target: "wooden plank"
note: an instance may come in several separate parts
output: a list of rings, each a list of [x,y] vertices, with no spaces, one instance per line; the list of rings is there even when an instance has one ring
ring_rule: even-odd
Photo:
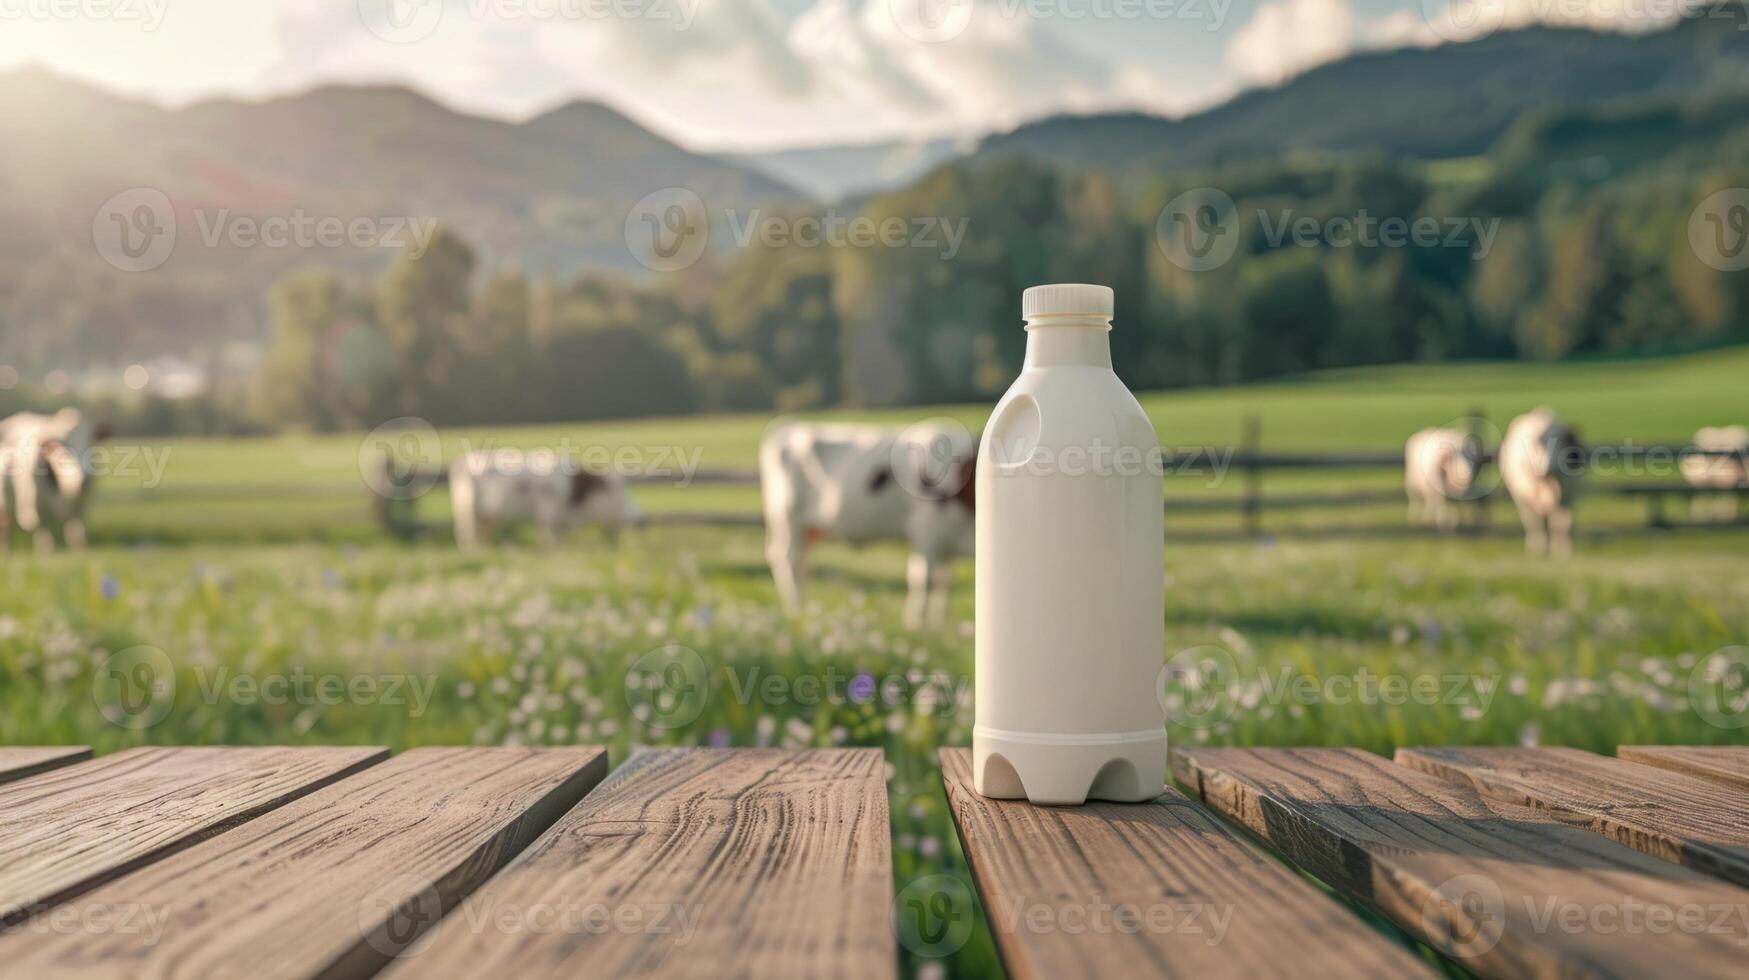
[[[557,978],[633,976],[803,978],[896,976],[895,946],[889,925],[893,896],[884,760],[879,750],[663,749],[637,755],[389,969],[389,976]]]
[[[381,748],[143,748],[123,751],[0,786],[0,928],[17,921],[39,907],[58,902],[241,823],[387,757]]]
[[[255,819],[246,825],[109,883],[0,936],[0,960],[20,975],[59,978],[132,976],[173,977],[249,976],[254,979],[369,977],[539,835],[607,774],[607,753],[597,748],[418,748]],[[68,922],[102,922],[103,930],[54,928],[54,915]]]
[[[1617,746],[1617,756],[1632,762],[1672,770],[1719,781],[1740,789],[1749,789],[1749,746]]]
[[[1643,766],[1570,748],[1399,748],[1397,762],[1446,778],[1466,782],[1488,796],[1549,811],[1566,823],[1584,826],[1623,845],[1749,886],[1749,793],[1696,776]]]
[[[1309,872],[1370,906],[1479,975],[1491,977],[1741,977],[1749,938],[1749,892],[1620,846],[1537,810],[1486,797],[1467,785],[1452,783],[1357,749],[1198,749],[1174,751],[1173,772],[1212,806],[1264,838]]]
[[[90,759],[92,755],[91,748],[82,746],[34,747],[0,746],[0,784],[14,781],[69,764]]]
[[[1095,803],[1073,808],[1052,808],[983,798],[973,788],[970,751],[957,749],[941,752],[947,795],[1004,964],[1010,977],[1129,977],[1139,975],[1210,977],[1365,976],[1416,977],[1434,975],[1425,963],[1273,859],[1237,839],[1218,820],[1174,790],[1145,805]]]

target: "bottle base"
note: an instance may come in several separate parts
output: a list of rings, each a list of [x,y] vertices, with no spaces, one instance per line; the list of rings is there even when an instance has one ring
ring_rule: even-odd
[[[983,796],[998,799],[1025,799],[1039,805],[1080,805],[1089,799],[1122,802],[1144,802],[1162,795],[1168,760],[1167,734],[1164,730],[1103,735],[1055,736],[974,728],[973,745],[974,790]]]

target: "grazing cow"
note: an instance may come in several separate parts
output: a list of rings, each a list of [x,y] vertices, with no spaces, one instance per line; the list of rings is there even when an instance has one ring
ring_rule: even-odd
[[[973,553],[975,441],[964,430],[949,426],[914,426],[902,433],[855,425],[792,423],[771,430],[760,446],[759,462],[766,531],[766,553],[783,607],[793,613],[799,609],[808,545],[829,536],[858,544],[876,540],[902,540],[910,544],[905,621],[909,627],[944,622],[955,557]]]
[[[1486,522],[1486,491],[1476,488],[1477,475],[1482,464],[1483,452],[1480,441],[1475,435],[1449,428],[1427,428],[1416,433],[1406,442],[1404,479],[1411,521],[1426,521],[1447,532],[1466,524],[1480,525]]]
[[[492,543],[503,529],[532,522],[543,546],[555,547],[565,531],[573,526],[593,524],[602,526],[611,539],[621,528],[638,523],[643,518],[622,477],[616,474],[600,475],[579,469],[568,473],[569,467],[512,462],[491,452],[479,451],[455,459],[450,468],[450,488],[457,546],[467,551]]]
[[[106,428],[87,422],[78,409],[66,408],[51,416],[23,411],[0,422],[0,549],[10,550],[12,524],[32,536],[37,552],[46,554],[54,550],[56,532],[68,549],[81,549],[86,545],[85,508],[93,483],[91,449],[109,436]]]
[[[1559,420],[1551,409],[1543,406],[1511,421],[1498,452],[1498,465],[1502,479],[1516,505],[1525,530],[1527,550],[1532,554],[1546,554],[1563,557],[1572,555],[1573,509],[1586,461],[1586,451],[1576,432]]]

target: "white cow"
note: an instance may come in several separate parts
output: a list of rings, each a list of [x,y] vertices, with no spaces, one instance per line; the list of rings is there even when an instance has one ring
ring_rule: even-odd
[[[1525,530],[1527,550],[1532,554],[1547,554],[1563,557],[1572,555],[1573,509],[1586,462],[1586,451],[1575,431],[1560,421],[1551,409],[1542,407],[1514,419],[1507,429],[1497,456],[1501,477],[1515,503]]]
[[[1477,488],[1476,483],[1483,457],[1481,441],[1474,435],[1456,429],[1439,427],[1423,429],[1410,437],[1406,444],[1404,477],[1410,521],[1427,521],[1447,532],[1465,524],[1486,523],[1486,492]]]
[[[455,459],[450,468],[450,490],[457,546],[467,551],[493,542],[502,530],[524,524],[533,524],[543,546],[555,547],[566,530],[579,525],[600,524],[612,538],[621,528],[637,524],[643,518],[622,477],[616,474],[599,475],[579,468],[508,459],[494,452],[476,451]]]
[[[25,411],[0,421],[0,550],[10,550],[12,524],[31,535],[38,553],[52,553],[57,530],[63,543],[70,549],[82,549],[87,542],[84,514],[93,481],[91,449],[109,434],[103,427],[88,422],[77,408],[66,408],[50,416]]]
[[[1709,427],[1698,430],[1692,440],[1696,449],[1731,455],[1684,455],[1680,462],[1682,476],[1691,486],[1722,490],[1749,485],[1749,427],[1737,425],[1726,427]],[[1694,520],[1732,521],[1736,519],[1740,510],[1739,493],[1721,492],[1714,494],[1697,493],[1692,497],[1691,504]]]
[[[955,558],[973,553],[975,440],[965,430],[949,425],[918,425],[901,432],[847,424],[788,423],[769,431],[760,448],[759,463],[766,532],[766,553],[783,607],[793,613],[799,609],[808,545],[829,536],[857,544],[878,540],[902,540],[910,544],[905,621],[911,628],[944,621]]]

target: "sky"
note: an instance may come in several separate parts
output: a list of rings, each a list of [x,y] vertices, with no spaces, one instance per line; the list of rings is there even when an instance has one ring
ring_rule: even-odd
[[[1450,43],[1537,20],[1633,30],[1673,20],[1691,0],[0,0],[0,69],[35,64],[124,93],[172,105],[218,96],[264,98],[328,82],[404,82],[462,110],[519,119],[575,98],[603,100],[683,145],[700,150],[762,149],[990,133],[1050,114],[1131,109],[1177,116],[1217,104],[1248,87],[1277,84],[1312,66],[1362,49]]]

